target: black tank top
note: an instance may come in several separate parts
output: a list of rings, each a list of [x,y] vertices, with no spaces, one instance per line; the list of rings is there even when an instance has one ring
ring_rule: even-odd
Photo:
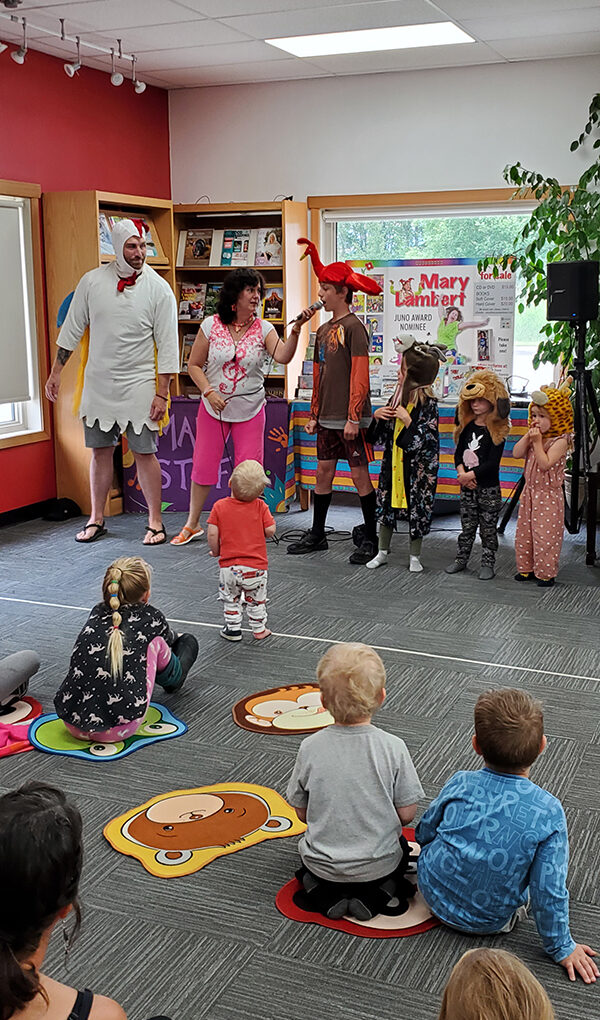
[[[88,1020],[93,1001],[93,993],[87,988],[82,991],[78,991],[76,1000],[73,1008],[67,1020]]]

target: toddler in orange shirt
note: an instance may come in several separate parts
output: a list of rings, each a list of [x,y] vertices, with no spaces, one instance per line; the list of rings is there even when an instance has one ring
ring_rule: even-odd
[[[271,631],[266,628],[267,616],[266,602],[268,561],[265,538],[274,536],[276,529],[275,522],[266,504],[259,498],[269,481],[262,466],[257,460],[246,460],[235,467],[230,479],[231,496],[215,502],[208,519],[207,541],[211,554],[219,559],[220,570],[219,585],[219,597],[224,603],[225,624],[219,634],[228,641],[242,641],[242,596],[247,608],[248,622],[254,638],[260,640],[270,636]]]

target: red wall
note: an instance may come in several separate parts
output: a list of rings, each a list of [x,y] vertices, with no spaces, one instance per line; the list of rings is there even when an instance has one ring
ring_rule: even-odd
[[[137,96],[128,81],[118,88],[111,86],[108,74],[84,67],[74,79],[68,79],[63,70],[63,61],[30,49],[22,67],[10,59],[6,50],[0,59],[0,179],[38,183],[43,191],[92,189],[161,198],[171,197],[167,92],[149,86],[143,94]],[[51,442],[43,442],[0,450],[0,513],[56,496],[54,458]]]

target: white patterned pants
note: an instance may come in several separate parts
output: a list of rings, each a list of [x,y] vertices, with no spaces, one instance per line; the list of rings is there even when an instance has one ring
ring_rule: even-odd
[[[242,622],[242,604],[246,603],[249,627],[253,633],[259,633],[265,629],[267,620],[267,571],[236,564],[232,566],[220,568],[219,587],[219,597],[224,604],[225,625],[232,630],[240,630]]]

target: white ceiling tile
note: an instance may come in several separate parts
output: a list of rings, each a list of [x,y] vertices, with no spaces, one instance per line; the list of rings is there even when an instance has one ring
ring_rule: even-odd
[[[248,40],[247,35],[217,21],[205,19],[184,23],[180,22],[158,26],[127,28],[120,30],[124,48],[137,54],[149,51],[173,49],[187,47],[235,43]]]
[[[128,27],[157,25],[190,21],[195,17],[194,13],[171,0],[88,0],[78,3],[72,1],[67,3],[61,3],[45,8],[45,13],[54,17],[57,23],[59,18],[65,18],[67,28],[70,32],[69,21],[74,25],[78,22],[99,31],[108,31]],[[35,8],[29,7],[27,17],[35,21]]]
[[[450,17],[462,20],[489,17],[497,17],[500,12],[504,18],[525,14],[543,16],[550,11],[556,11],[569,10],[573,12],[593,6],[596,0],[548,0],[499,0],[465,0],[436,0],[436,7],[442,11]]]
[[[262,39],[331,32],[395,26],[404,24],[429,23],[445,20],[435,8],[420,0],[412,0],[402,5],[384,0],[375,0],[375,2],[351,4],[333,7],[320,7],[269,14],[246,15],[228,18],[221,17],[222,22],[254,37]]]
[[[257,65],[267,62],[271,63],[285,59],[281,51],[258,40],[252,40],[230,45],[221,45],[198,47],[188,47],[177,50],[163,50],[141,53],[139,60],[139,67],[160,74],[176,68],[195,68],[210,67],[240,63],[248,64],[253,62]]]
[[[561,36],[538,36],[534,39],[528,38],[513,38],[505,40],[494,40],[493,45],[494,50],[509,60],[524,60],[585,55],[600,54],[600,32],[574,33]]]
[[[476,36],[479,40],[488,42],[498,39],[521,39],[528,38],[534,42],[540,36],[549,37],[553,35],[567,35],[574,31],[572,13],[565,11],[547,12],[541,22],[539,15],[531,14],[528,10],[520,16],[513,19],[502,17],[466,20],[461,23],[467,32]],[[578,13],[577,33],[600,31],[600,3],[597,6]]]
[[[319,3],[315,0],[173,0],[182,6],[189,8],[208,17],[221,18],[238,15],[247,15],[315,8],[321,11],[326,8],[346,6],[349,0],[323,0]]]
[[[433,68],[463,66],[503,62],[501,57],[483,44],[475,43],[462,46],[439,46],[434,48],[385,51],[370,53],[343,54],[327,56],[311,57],[311,63],[335,75],[348,75]]]
[[[294,58],[272,62],[268,66],[254,63],[228,65],[215,67],[179,69],[169,73],[168,78],[173,82],[173,86],[192,87],[250,83],[254,82],[292,80],[304,78],[327,77],[327,71],[320,71],[313,66],[309,68],[304,61]]]

